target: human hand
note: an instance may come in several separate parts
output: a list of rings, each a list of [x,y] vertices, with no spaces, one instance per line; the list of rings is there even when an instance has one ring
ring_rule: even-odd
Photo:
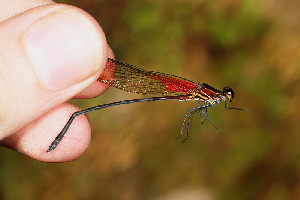
[[[56,150],[46,154],[46,151],[53,140],[61,130],[73,112],[78,111],[76,107],[65,102],[72,97],[81,98],[91,98],[101,94],[107,90],[107,86],[96,81],[105,65],[108,57],[112,57],[112,53],[107,44],[103,31],[92,17],[83,11],[75,7],[55,3],[49,0],[40,1],[32,0],[3,0],[0,10],[0,89],[0,145],[8,147],[38,160],[48,162],[62,162],[76,159],[84,153],[89,145],[91,132],[89,122],[85,116],[81,116],[76,119],[68,131],[68,135],[62,141]]]

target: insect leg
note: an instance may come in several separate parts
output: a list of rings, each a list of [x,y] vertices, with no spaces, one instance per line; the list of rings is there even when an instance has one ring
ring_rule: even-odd
[[[199,107],[194,107],[196,108],[191,108],[187,110],[184,120],[182,126],[180,134],[175,140],[176,142],[183,134],[183,132],[187,118],[192,114],[190,113],[196,110],[198,110]]]

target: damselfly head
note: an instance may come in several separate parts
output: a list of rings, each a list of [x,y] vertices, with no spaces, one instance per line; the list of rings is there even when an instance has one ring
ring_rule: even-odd
[[[234,91],[229,87],[227,86],[223,88],[223,95],[227,97],[230,102],[233,100],[234,96]]]

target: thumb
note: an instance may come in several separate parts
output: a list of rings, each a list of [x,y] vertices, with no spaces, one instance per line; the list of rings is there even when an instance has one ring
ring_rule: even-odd
[[[8,20],[0,24],[0,67],[0,139],[7,137],[19,130],[30,122],[36,119],[55,107],[61,104],[93,83],[98,77],[105,65],[107,58],[107,45],[104,34],[95,20],[83,11],[77,8],[65,5],[53,4],[32,9]]]

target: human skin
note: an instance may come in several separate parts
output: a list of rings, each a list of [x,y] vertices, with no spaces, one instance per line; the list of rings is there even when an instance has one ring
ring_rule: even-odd
[[[91,134],[90,125],[85,115],[77,117],[68,131],[66,136],[55,150],[48,153],[46,151],[53,140],[61,130],[73,112],[78,112],[78,108],[66,102],[71,98],[92,98],[100,95],[108,89],[106,85],[96,81],[105,66],[108,57],[113,57],[113,53],[107,44],[105,35],[98,23],[86,12],[76,7],[55,3],[49,0],[1,0],[0,9],[0,103],[0,145],[14,150],[40,161],[49,162],[62,162],[74,160],[81,156],[86,150],[90,142]]]

